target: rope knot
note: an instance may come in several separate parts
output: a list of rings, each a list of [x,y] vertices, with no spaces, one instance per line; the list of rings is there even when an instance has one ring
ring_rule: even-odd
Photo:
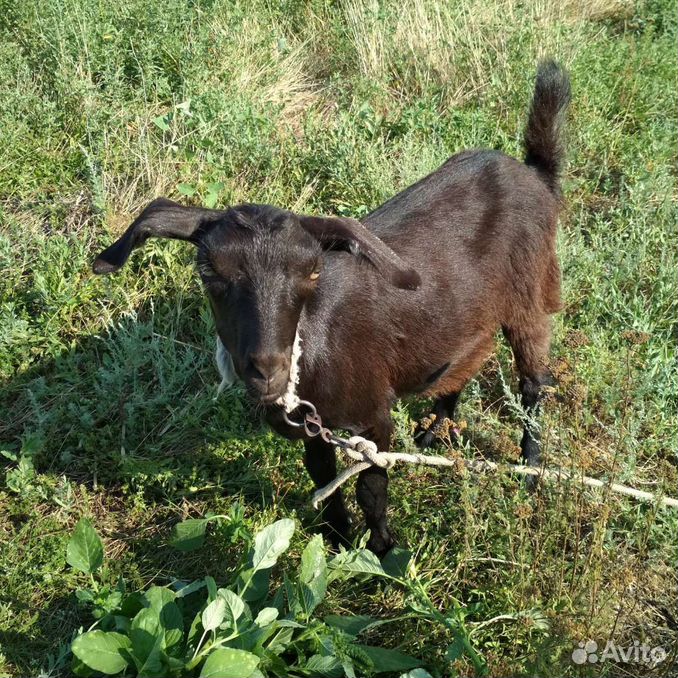
[[[361,455],[362,460],[366,461],[375,466],[382,468],[388,469],[394,466],[394,462],[378,451],[377,445],[372,441],[366,439],[360,436],[354,436],[349,439],[349,443],[357,453]]]

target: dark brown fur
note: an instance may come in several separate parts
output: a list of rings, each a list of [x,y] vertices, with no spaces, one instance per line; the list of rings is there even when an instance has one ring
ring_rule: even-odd
[[[227,211],[187,210],[183,226],[174,203],[162,202],[145,219],[143,212],[124,236],[99,257],[94,269],[105,273],[120,267],[133,248],[151,234],[193,240],[199,248],[199,264],[216,319],[217,331],[251,393],[267,405],[268,422],[285,437],[297,437],[297,431],[284,425],[281,408],[270,404],[286,385],[295,328],[303,341],[298,396],[314,403],[326,425],[369,436],[383,451],[389,448],[393,427],[389,411],[397,398],[413,392],[438,397],[435,411],[439,418],[452,414],[461,390],[492,351],[497,330],[502,330],[512,347],[520,377],[521,398],[529,416],[536,413],[541,387],[548,381],[547,362],[550,338],[550,315],[560,308],[560,274],[555,249],[559,194],[558,179],[563,153],[560,133],[570,88],[563,70],[550,62],[541,65],[525,136],[525,164],[498,151],[470,150],[451,157],[442,167],[381,206],[362,220],[368,231],[350,220],[300,216],[267,206],[243,205]],[[369,547],[383,555],[393,543],[386,521],[387,472],[374,468],[359,474],[357,496],[371,533]],[[306,465],[317,486],[325,485],[336,473],[333,448],[319,440],[306,442]],[[340,491],[328,500],[323,511],[334,541],[347,541],[349,521]],[[530,428],[528,415],[521,448],[527,462],[536,463],[539,452],[538,434]],[[167,209],[172,228],[161,231],[162,210]],[[423,446],[432,443],[434,429],[421,436]],[[316,268],[321,273],[316,282],[308,273]]]

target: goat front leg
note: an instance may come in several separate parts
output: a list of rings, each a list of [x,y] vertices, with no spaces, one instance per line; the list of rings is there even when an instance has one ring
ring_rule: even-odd
[[[367,547],[381,558],[393,547],[395,543],[387,523],[387,503],[388,473],[385,469],[374,466],[361,472],[358,476],[356,492],[357,501],[364,513],[366,527],[371,531]],[[386,423],[363,434],[377,444],[379,451],[388,451],[390,447],[390,442],[393,426],[389,416]]]
[[[322,502],[321,514],[323,521],[321,528],[322,533],[330,542],[335,549],[340,545],[351,546],[350,531],[351,520],[345,505],[341,488],[338,488],[332,495]],[[324,487],[336,477],[336,454],[333,446],[318,438],[314,438],[304,442],[305,450],[304,462],[308,472],[318,489]]]

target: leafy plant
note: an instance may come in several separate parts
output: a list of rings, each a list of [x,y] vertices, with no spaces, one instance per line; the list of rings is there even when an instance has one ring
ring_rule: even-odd
[[[207,527],[210,522],[220,522],[224,521],[228,524],[230,540],[234,544],[240,537],[249,539],[250,535],[244,523],[244,509],[241,503],[235,502],[230,508],[227,514],[216,514],[208,513],[202,518],[191,518],[178,523],[174,526],[170,539],[170,544],[179,551],[192,551],[198,549],[204,544]]]
[[[304,548],[296,574],[283,574],[282,584],[271,591],[270,575],[280,556],[288,550],[295,527],[293,520],[281,519],[254,535],[250,548],[228,584],[220,588],[211,576],[191,583],[178,582],[171,586],[153,586],[142,592],[127,592],[122,578],[114,588],[99,585],[93,576],[103,565],[103,544],[88,519],[80,519],[67,546],[67,561],[73,568],[91,576],[92,587],[75,593],[80,601],[91,606],[96,623],[75,637],[71,645],[73,674],[80,676],[104,675],[173,676],[212,676],[222,678],[299,675],[337,677],[399,672],[420,668],[421,661],[397,650],[371,646],[357,640],[367,629],[390,622],[363,616],[330,615],[321,620],[315,614],[333,581],[377,576],[394,581],[418,596],[419,604],[431,620],[448,619],[438,614],[419,584],[408,575],[409,553],[402,551],[394,552],[383,567],[375,555],[363,548],[341,552],[328,561],[321,535],[314,536]],[[189,519],[174,528],[172,543],[180,549],[193,548],[204,539],[207,521],[226,516],[214,516],[204,519]],[[472,652],[465,638],[460,639],[460,650]]]
[[[5,475],[5,483],[8,489],[17,495],[24,496],[36,493],[40,496],[44,496],[44,490],[37,481],[34,463],[34,458],[40,451],[42,447],[42,440],[35,436],[29,436],[23,443],[20,452],[17,454],[7,450],[0,450],[0,454],[17,465],[7,471]]]

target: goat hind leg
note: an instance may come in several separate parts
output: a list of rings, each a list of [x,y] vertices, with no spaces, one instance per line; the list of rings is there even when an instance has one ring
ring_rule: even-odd
[[[455,391],[448,394],[441,396],[435,401],[432,413],[436,418],[426,430],[422,428],[415,433],[415,441],[420,448],[424,449],[433,447],[437,441],[437,435],[445,419],[453,419],[461,391]],[[456,442],[457,436],[453,431],[451,435],[453,442]]]
[[[520,379],[519,384],[522,405],[525,412],[525,419],[521,444],[521,456],[528,465],[537,466],[540,462],[540,434],[537,420],[540,402],[543,396],[543,387],[554,383],[547,366],[550,343],[550,318],[544,314],[533,320],[529,327],[504,327],[503,331],[509,342],[513,351]]]

